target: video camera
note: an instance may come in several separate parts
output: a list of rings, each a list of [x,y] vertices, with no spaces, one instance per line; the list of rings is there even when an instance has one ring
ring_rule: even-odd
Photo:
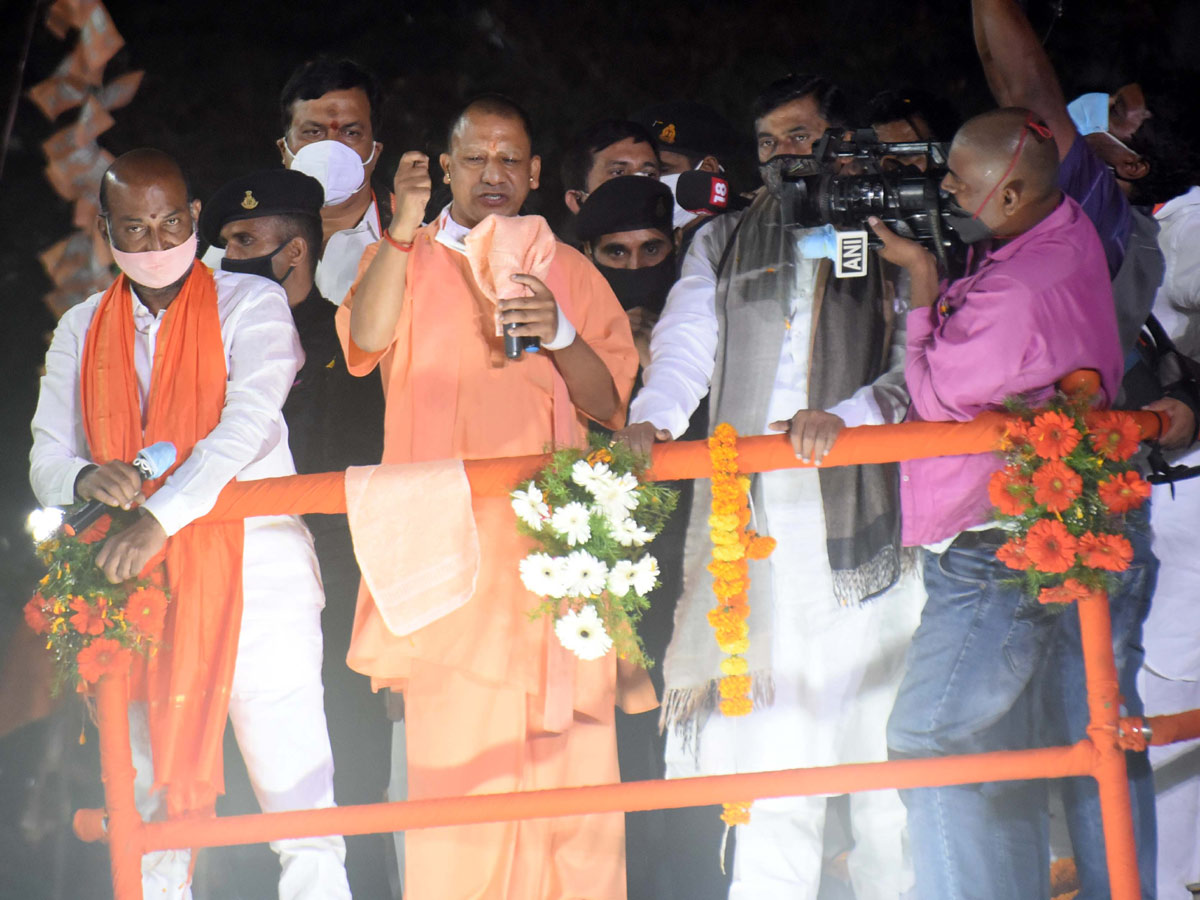
[[[781,200],[785,226],[818,227],[829,223],[836,228],[866,230],[866,246],[879,248],[880,243],[865,223],[869,216],[876,216],[899,235],[918,241],[936,255],[943,266],[948,267],[947,253],[954,244],[948,224],[948,202],[938,187],[947,169],[947,144],[929,141],[894,143],[880,142],[872,128],[859,129],[846,139],[844,130],[830,129],[815,143],[812,156],[778,156],[761,166],[765,183]],[[925,172],[908,160],[915,158],[925,159]]]

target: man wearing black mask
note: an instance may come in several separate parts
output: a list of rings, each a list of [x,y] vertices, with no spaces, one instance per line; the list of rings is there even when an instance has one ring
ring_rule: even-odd
[[[606,279],[629,316],[641,367],[647,367],[650,357],[650,335],[676,276],[672,214],[673,198],[669,188],[655,180],[637,176],[621,176],[603,183],[594,190],[575,221],[576,234],[583,243],[583,249]]]
[[[297,472],[314,473],[378,463],[382,452],[383,395],[379,375],[359,379],[349,374],[335,329],[336,306],[328,301],[314,283],[321,246],[323,189],[318,180],[295,169],[266,170],[230,181],[213,194],[199,218],[202,239],[225,251],[220,263],[223,270],[257,275],[280,284],[286,293],[305,358],[282,409]],[[388,725],[370,691],[366,679],[345,666],[359,577],[345,516],[307,516],[307,523],[314,537],[327,602],[323,617],[326,706],[335,764],[335,792],[343,803],[374,802],[380,795],[387,766]],[[351,837],[348,873],[355,892],[384,891],[388,875],[376,841]]]

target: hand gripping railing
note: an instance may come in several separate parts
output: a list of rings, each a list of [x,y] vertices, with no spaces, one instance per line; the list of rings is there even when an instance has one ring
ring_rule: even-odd
[[[96,691],[105,810],[79,810],[74,829],[83,840],[109,840],[115,900],[141,898],[141,855],[170,848],[223,846],[332,834],[367,834],[429,827],[608,812],[674,808],[783,796],[825,794],[1086,775],[1098,782],[1113,900],[1138,900],[1140,895],[1124,749],[1149,743],[1159,744],[1200,737],[1200,710],[1148,720],[1119,718],[1119,694],[1107,600],[1099,597],[1079,602],[1090,720],[1088,738],[1072,746],[660,781],[651,781],[223,817],[190,818],[143,823],[134,805],[134,776],[128,728],[128,679],[126,675],[102,677]],[[994,451],[1002,434],[1005,415],[989,412],[969,423],[912,423],[844,429],[821,465],[828,467]],[[343,472],[233,483],[227,487],[206,520],[233,519],[257,515],[345,512]],[[505,495],[515,483],[538,472],[548,457],[530,457],[465,462],[466,472],[475,495]],[[656,444],[649,477],[656,480],[704,478],[712,473],[705,441]],[[739,469],[748,473],[808,465],[796,459],[786,435],[740,438]],[[1158,435],[1159,421],[1154,414],[1134,413],[1146,438]]]

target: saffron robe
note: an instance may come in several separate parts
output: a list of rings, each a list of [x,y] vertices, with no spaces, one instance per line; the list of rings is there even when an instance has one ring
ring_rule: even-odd
[[[619,781],[614,724],[617,664],[614,653],[590,662],[577,659],[558,644],[550,620],[527,615],[540,602],[519,580],[518,561],[534,547],[519,533],[507,498],[472,498],[481,554],[476,593],[464,606],[402,638],[387,631],[368,592],[361,590],[347,664],[372,678],[373,686],[404,690],[410,799],[596,784]],[[541,453],[553,445],[583,445],[587,429],[547,351],[507,361],[495,331],[495,308],[474,283],[467,257],[435,240],[437,223],[418,230],[408,265],[405,297],[392,345],[381,353],[364,353],[348,336],[353,289],[338,314],[337,325],[351,373],[363,375],[381,366],[386,401],[384,464],[451,458],[476,459]],[[416,900],[483,898],[625,898],[623,817],[620,813],[412,831],[407,835],[406,896]],[[637,357],[627,319],[604,279],[581,254],[560,243],[545,282],[579,335],[604,361],[618,390],[620,413],[604,425],[619,427],[636,372]],[[363,256],[362,273],[379,245]]]

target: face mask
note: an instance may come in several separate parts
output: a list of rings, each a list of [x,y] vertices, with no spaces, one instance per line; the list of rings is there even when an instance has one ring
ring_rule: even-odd
[[[812,156],[779,155],[759,165],[760,176],[769,193],[778,199],[782,199],[784,192],[784,172],[788,174],[789,178],[820,174],[820,165]]]
[[[235,273],[256,275],[281,284],[286,281],[295,267],[290,267],[281,279],[275,276],[272,263],[273,258],[281,252],[287,242],[285,242],[269,254],[257,257],[242,259],[233,259],[226,255],[221,259],[221,266],[222,270]]]
[[[994,236],[989,226],[959,204],[954,197],[946,192],[942,192],[948,214],[945,220],[948,227],[952,229],[964,243],[971,244],[986,240]]]
[[[112,245],[110,234],[109,242],[114,261],[133,283],[151,289],[161,289],[173,284],[183,278],[196,259],[197,237],[194,232],[182,243],[167,250],[135,252],[122,251]]]
[[[682,207],[675,200],[673,211],[673,228],[682,228],[700,216]],[[669,187],[674,198],[677,188],[677,184],[682,173],[660,176],[659,181]]]
[[[307,144],[294,153],[289,168],[308,174],[320,182],[324,190],[324,203],[326,207],[343,203],[363,187],[366,178],[365,167],[374,157],[374,143],[371,155],[365,163],[355,151],[339,141],[327,139]],[[285,149],[292,153],[285,141]]]
[[[660,312],[665,304],[668,292],[676,279],[674,252],[654,266],[633,269],[612,267],[597,264],[597,268],[608,282],[614,293],[625,310],[642,307],[654,313]]]
[[[1081,136],[1108,131],[1109,121],[1109,97],[1106,93],[1095,92],[1081,95],[1068,105],[1067,110]]]

